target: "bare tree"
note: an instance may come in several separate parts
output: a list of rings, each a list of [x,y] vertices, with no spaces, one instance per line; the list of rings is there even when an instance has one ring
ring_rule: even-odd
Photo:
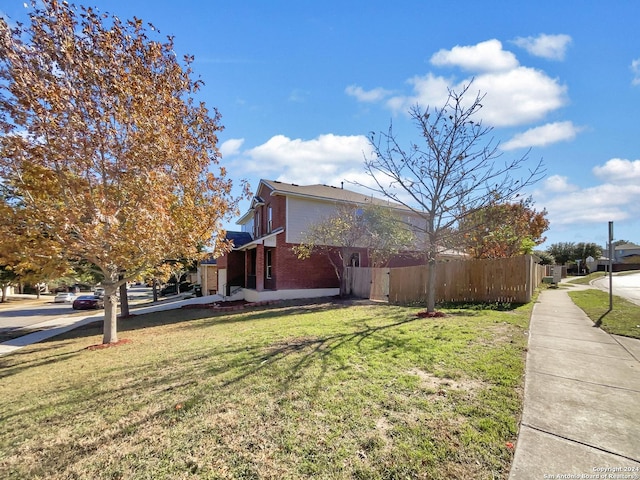
[[[422,137],[422,143],[410,143],[408,150],[402,149],[391,125],[387,133],[371,134],[369,139],[373,149],[373,155],[365,160],[365,170],[375,183],[373,190],[411,209],[423,222],[421,228],[425,240],[424,252],[430,267],[427,301],[427,311],[435,311],[436,256],[439,250],[450,244],[447,237],[455,232],[459,233],[459,224],[469,213],[496,203],[508,202],[518,196],[522,190],[540,180],[544,175],[542,160],[517,179],[514,173],[528,164],[528,155],[498,163],[502,155],[497,142],[489,136],[493,128],[484,126],[478,116],[484,95],[478,94],[472,102],[463,101],[471,86],[467,84],[459,93],[451,90],[444,106],[439,108],[426,107],[426,111],[415,105],[409,112]]]

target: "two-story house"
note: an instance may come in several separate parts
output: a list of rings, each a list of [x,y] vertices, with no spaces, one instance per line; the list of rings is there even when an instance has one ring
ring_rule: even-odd
[[[218,291],[227,296],[241,289],[245,300],[252,301],[279,299],[308,298],[338,295],[340,291],[340,282],[331,263],[325,254],[315,253],[305,260],[299,260],[291,248],[301,243],[309,226],[333,214],[339,204],[364,205],[375,204],[389,206],[389,202],[349,190],[323,185],[312,185],[304,186],[269,180],[261,180],[247,212],[236,222],[241,228],[241,232],[227,232],[227,238],[233,241],[233,250],[217,259]],[[366,248],[358,252],[357,265],[364,267],[369,266]],[[420,263],[419,259],[405,256],[402,260],[403,265]]]
[[[373,204],[383,205],[396,210],[405,210],[405,216],[411,212],[398,205],[392,205],[387,201],[345,189],[322,185],[303,186],[268,180],[261,180],[252,200],[250,208],[237,222],[241,227],[241,232],[228,232],[228,238],[233,241],[234,247],[232,251],[217,259],[218,285],[220,293],[228,295],[241,289],[245,301],[257,301],[279,299],[309,298],[338,295],[340,291],[339,280],[326,254],[315,253],[305,260],[299,260],[291,248],[303,241],[309,226],[332,215],[339,204],[346,205],[363,206]],[[422,263],[422,259],[405,255],[394,260],[394,266],[416,265]],[[366,248],[358,252],[354,263],[363,267],[369,266]]]

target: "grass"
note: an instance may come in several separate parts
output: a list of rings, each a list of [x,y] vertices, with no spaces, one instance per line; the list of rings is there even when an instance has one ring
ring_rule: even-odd
[[[592,281],[607,275],[605,272],[597,271],[599,272],[594,272],[584,276],[577,277],[568,281],[567,283],[573,284],[588,285]]]
[[[403,479],[508,478],[521,410],[524,360],[530,305],[509,311],[452,309],[446,318],[416,319],[419,308],[331,302],[213,315],[205,310],[177,310],[140,316],[121,321],[121,336],[132,343],[92,351],[85,347],[101,342],[100,330],[93,325],[0,358],[0,477],[7,479],[140,479],[173,478],[236,479]]]
[[[609,312],[609,293],[595,289],[578,291],[572,291],[568,293],[573,301],[578,306],[588,315],[590,319],[608,333],[626,336],[640,339],[640,306],[634,304],[618,296],[613,296],[613,310]]]

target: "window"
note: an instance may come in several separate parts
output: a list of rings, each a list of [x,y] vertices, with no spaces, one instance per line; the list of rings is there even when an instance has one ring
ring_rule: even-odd
[[[267,233],[271,233],[273,228],[272,208],[270,205],[269,205],[267,209]]]
[[[360,253],[356,252],[351,255],[349,265],[353,267],[360,267]]]
[[[261,215],[261,209],[256,209],[254,215],[254,238],[259,238],[261,235],[261,223],[260,219]]]
[[[265,272],[267,280],[272,278],[272,250],[268,249],[270,250],[266,250],[266,263]]]

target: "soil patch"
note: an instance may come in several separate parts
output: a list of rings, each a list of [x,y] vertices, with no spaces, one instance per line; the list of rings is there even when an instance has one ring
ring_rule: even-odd
[[[116,347],[121,345],[128,344],[132,343],[132,340],[128,339],[122,339],[117,342],[114,342],[105,344],[101,344],[93,345],[86,347],[87,350],[99,350],[107,348]]]
[[[419,318],[439,318],[446,317],[445,313],[440,311],[430,312],[429,312],[425,310],[419,312],[415,315]]]

